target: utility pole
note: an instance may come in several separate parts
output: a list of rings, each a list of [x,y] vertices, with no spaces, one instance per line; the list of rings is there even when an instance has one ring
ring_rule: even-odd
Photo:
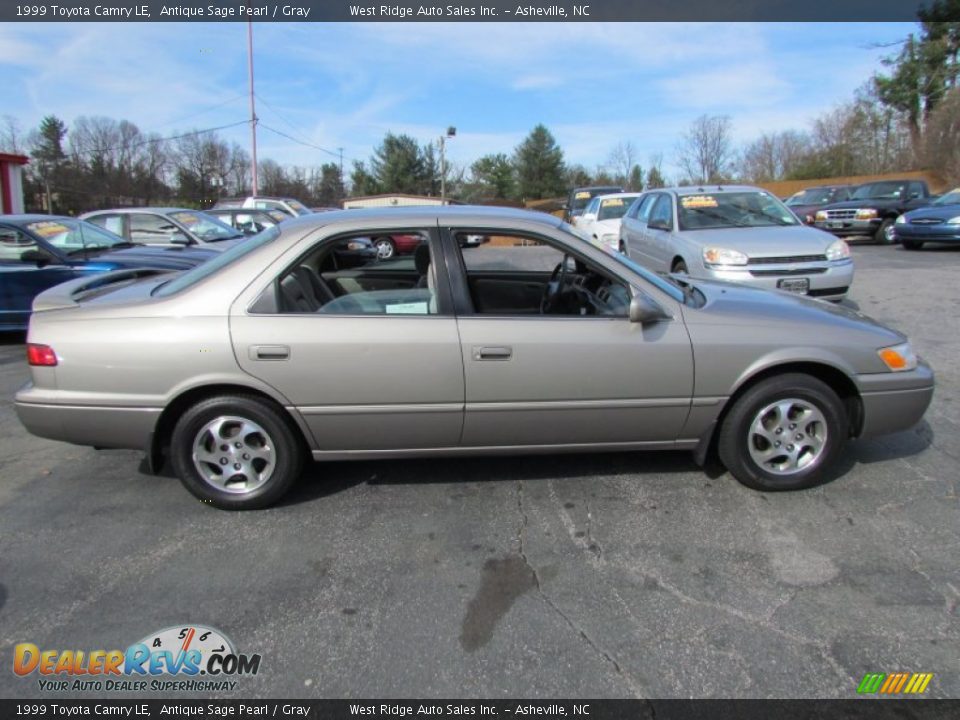
[[[257,151],[256,134],[256,129],[257,119],[255,109],[254,84],[253,43],[253,38],[252,21],[248,21],[248,65],[249,87],[250,113],[251,135],[251,144],[252,152],[251,156],[252,196],[256,197],[258,193]]]
[[[440,136],[439,141],[441,172],[441,191],[440,196],[442,204],[445,204],[446,186],[445,188],[446,174],[445,149],[446,139],[455,137],[457,129],[453,126],[449,126],[445,135]]]

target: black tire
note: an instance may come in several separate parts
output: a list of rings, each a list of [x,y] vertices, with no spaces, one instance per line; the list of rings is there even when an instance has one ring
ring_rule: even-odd
[[[373,243],[377,249],[378,259],[383,260],[390,259],[396,256],[396,246],[392,239],[387,237],[374,238]]]
[[[891,236],[894,220],[889,218],[883,220],[874,236],[875,242],[880,245],[890,245],[896,242],[895,238]]]
[[[907,240],[902,240],[901,243],[904,248],[912,251],[921,250],[925,242],[921,241]]]
[[[821,482],[841,449],[848,435],[848,421],[844,405],[834,391],[822,381],[806,374],[790,373],[769,377],[749,388],[735,403],[725,418],[721,427],[717,447],[721,461],[734,477],[745,486],[762,491],[785,491],[809,488]],[[774,472],[758,463],[752,455],[751,445],[756,439],[752,431],[753,425],[764,409],[774,403],[794,398],[817,409],[823,419],[824,428],[814,428],[824,438],[820,451],[808,464],[787,474]],[[801,439],[807,426],[796,429]],[[776,437],[787,437],[778,433]]]
[[[674,263],[671,269],[672,273],[676,274],[689,275],[688,269],[684,261],[682,259],[674,262]]]
[[[188,491],[201,500],[221,509],[236,510],[248,510],[266,507],[276,502],[287,492],[301,473],[305,453],[298,437],[278,408],[256,396],[216,396],[200,402],[185,411],[176,424],[171,438],[170,455],[175,472]],[[268,478],[259,486],[248,491],[230,491],[219,488],[204,478],[194,461],[194,444],[207,424],[221,417],[239,418],[259,426],[272,442],[273,466]],[[228,441],[213,450],[219,452],[233,443]],[[234,451],[230,448],[225,455]]]

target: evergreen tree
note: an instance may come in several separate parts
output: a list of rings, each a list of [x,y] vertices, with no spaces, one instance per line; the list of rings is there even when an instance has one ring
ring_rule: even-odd
[[[494,199],[501,199],[512,198],[515,190],[514,169],[508,157],[502,153],[485,155],[472,164],[471,171],[474,180],[479,186],[481,196]]]
[[[538,124],[521,144],[514,151],[513,162],[517,178],[518,194],[521,199],[531,200],[562,196],[565,192],[563,152],[550,132],[544,125]]]

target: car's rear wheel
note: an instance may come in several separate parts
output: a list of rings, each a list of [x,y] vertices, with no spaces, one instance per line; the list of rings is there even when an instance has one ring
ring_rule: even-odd
[[[754,489],[767,491],[794,490],[810,487],[820,482],[846,439],[847,418],[843,403],[828,385],[810,375],[790,373],[766,378],[747,390],[736,402],[724,420],[718,440],[718,451],[722,462],[735,478],[743,484]]]
[[[175,472],[189,491],[202,500],[222,509],[242,510],[262,508],[275,502],[288,491],[302,470],[303,453],[296,436],[279,409],[256,397],[239,395],[214,397],[200,402],[188,409],[176,424],[171,440],[170,455]]]
[[[922,249],[924,243],[922,241],[904,240],[901,243],[905,249],[910,250],[918,250]]]
[[[883,220],[874,237],[877,244],[886,245],[894,244],[896,241],[894,230],[894,221],[889,218]]]
[[[376,248],[378,258],[382,260],[393,258],[396,254],[396,246],[392,239],[387,237],[382,237],[374,240],[374,244]]]

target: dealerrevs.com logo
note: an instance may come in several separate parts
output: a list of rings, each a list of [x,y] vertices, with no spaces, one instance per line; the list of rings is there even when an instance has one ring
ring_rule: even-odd
[[[162,692],[183,691],[209,692],[235,689],[237,682],[233,677],[257,675],[262,656],[237,653],[232,642],[222,633],[214,628],[198,625],[170,627],[147,636],[123,650],[103,650],[41,649],[33,643],[19,643],[14,648],[13,672],[23,678],[35,676],[41,691],[116,691],[123,692],[158,691]]]

